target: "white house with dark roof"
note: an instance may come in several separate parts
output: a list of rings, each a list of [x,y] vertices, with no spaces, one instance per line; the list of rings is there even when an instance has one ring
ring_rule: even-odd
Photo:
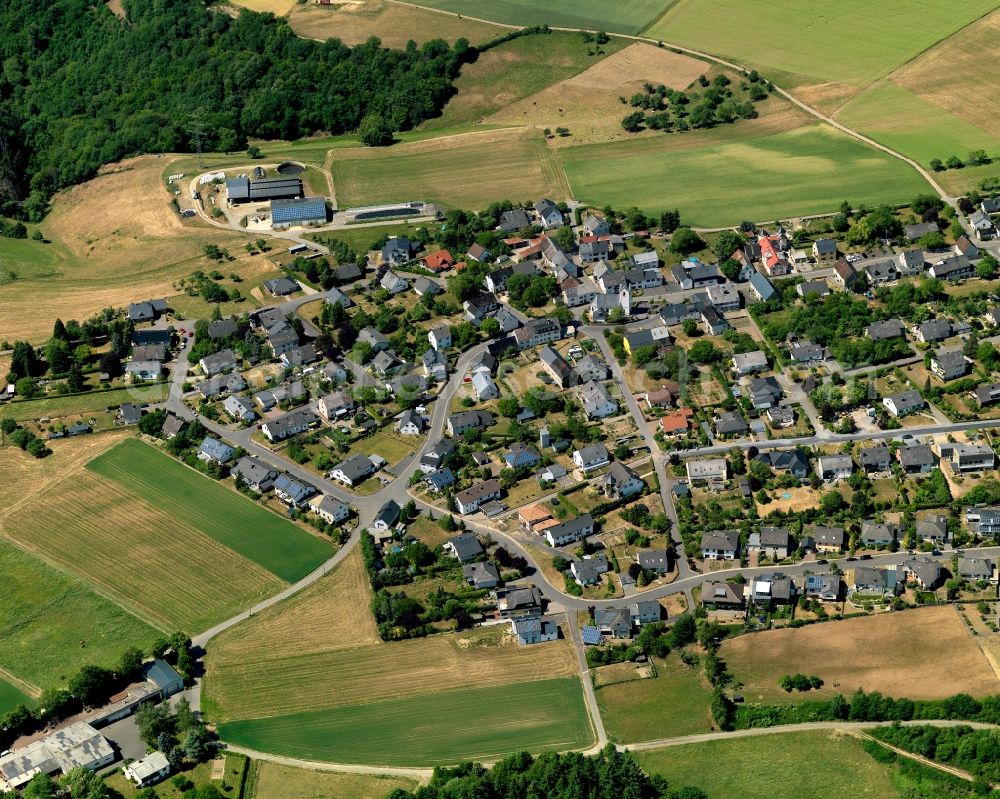
[[[606,447],[600,443],[594,443],[575,451],[572,456],[574,464],[586,474],[609,464],[610,462],[610,456]]]
[[[579,397],[586,415],[592,419],[600,419],[617,414],[619,410],[617,403],[611,398],[606,388],[601,384],[590,380],[579,389]]]
[[[457,510],[462,515],[467,515],[478,511],[483,504],[489,501],[499,499],[501,495],[501,484],[495,479],[489,479],[476,484],[456,494],[455,499]]]
[[[731,560],[736,558],[739,552],[739,532],[732,530],[716,530],[703,533],[700,545],[702,559],[723,560]]]
[[[883,398],[882,402],[884,406],[893,416],[898,417],[906,415],[923,409],[926,403],[919,393],[914,390],[908,390]]]

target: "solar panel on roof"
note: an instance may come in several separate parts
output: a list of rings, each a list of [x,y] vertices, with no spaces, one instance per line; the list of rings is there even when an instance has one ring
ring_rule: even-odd
[[[591,645],[599,645],[602,641],[602,637],[598,628],[591,626],[586,626],[582,628],[582,639],[584,644]]]

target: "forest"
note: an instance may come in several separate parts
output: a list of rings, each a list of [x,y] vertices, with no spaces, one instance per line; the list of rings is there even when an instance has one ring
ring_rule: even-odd
[[[90,0],[5,0],[0,8],[0,214],[39,220],[53,192],[92,177],[100,165],[146,152],[195,151],[197,134],[205,151],[232,151],[246,147],[247,138],[293,139],[319,132],[338,134],[372,126],[390,132],[406,130],[437,113],[454,91],[452,83],[464,60],[476,57],[463,39],[452,48],[440,39],[399,51],[382,48],[376,38],[351,49],[335,39],[323,43],[298,38],[281,18],[243,10],[235,19],[199,0],[122,0],[127,19],[121,21],[103,3]]]
[[[546,754],[535,759],[527,753],[519,753],[506,757],[488,770],[479,764],[468,763],[452,768],[437,768],[428,785],[419,787],[412,793],[398,789],[390,794],[388,799],[512,799],[519,797],[545,797],[549,799],[706,799],[706,795],[696,787],[670,787],[662,777],[646,775],[628,752],[618,752],[610,743],[597,755],[588,757],[578,753]]]

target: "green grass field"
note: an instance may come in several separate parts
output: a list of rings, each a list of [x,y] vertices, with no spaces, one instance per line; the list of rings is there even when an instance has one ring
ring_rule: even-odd
[[[60,686],[81,666],[88,663],[111,667],[117,662],[122,652],[129,646],[147,648],[159,634],[157,630],[95,592],[78,580],[49,566],[5,541],[0,540],[0,573],[4,573],[4,601],[0,605],[0,666],[22,679],[41,688]]]
[[[511,752],[525,750],[534,752],[583,748],[593,740],[578,678],[571,677],[488,688],[452,690],[431,695],[327,710],[308,711],[290,715],[219,724],[219,734],[225,741],[270,753],[320,761],[407,766],[445,765],[468,759],[495,759]]]
[[[152,505],[187,523],[284,580],[294,582],[307,574],[323,562],[332,553],[329,546],[309,533],[255,505],[251,500],[222,486],[137,439],[127,439],[87,464],[87,468],[122,485]]]
[[[863,88],[997,6],[996,0],[975,0],[957,5],[947,0],[910,0],[906,2],[871,2],[867,0],[846,0],[836,3],[803,3],[796,0],[768,0],[752,3],[741,0],[681,0],[645,32],[648,36],[733,58],[745,64],[802,76],[811,82],[835,81]]]
[[[738,224],[743,219],[763,221],[813,213],[834,212],[842,199],[870,205],[902,202],[929,187],[912,168],[824,125],[815,124],[776,134],[737,139],[738,126],[734,126],[733,140],[681,151],[669,136],[567,148],[560,153],[575,198],[585,202],[624,208],[635,205],[650,213],[678,207],[685,223],[706,227]]]
[[[671,0],[630,0],[626,3],[607,3],[600,0],[553,0],[547,3],[535,3],[528,0],[500,0],[493,2],[486,0],[419,0],[419,5],[516,26],[546,25],[637,34],[653,22],[670,4]]]
[[[23,704],[28,707],[32,707],[36,704],[34,700],[11,683],[4,680],[0,679],[0,716],[4,715],[19,705]]]
[[[609,738],[618,743],[628,743],[707,732],[713,724],[710,713],[711,693],[702,678],[700,668],[684,666],[677,655],[671,655],[665,661],[656,660],[657,677],[604,685],[596,690],[597,699]]]
[[[58,418],[71,415],[93,413],[103,411],[111,407],[116,408],[124,402],[150,403],[161,402],[166,398],[169,387],[166,383],[146,386],[97,391],[73,396],[53,396],[39,399],[13,402],[0,409],[0,415],[17,421],[36,420],[42,418]]]
[[[691,785],[699,787],[712,799],[739,797],[746,799],[798,799],[830,795],[854,797],[858,799],[895,799],[899,796],[886,769],[864,752],[857,741],[841,733],[817,731],[767,735],[724,741],[714,741],[670,747],[654,751],[634,753],[637,761],[648,772],[662,775],[674,786]]]
[[[339,204],[345,207],[408,200],[422,200],[454,207],[481,208],[498,199],[546,196],[562,199],[569,195],[562,169],[539,133],[504,132],[455,137],[411,145],[401,144],[382,150],[343,151],[336,154],[332,168]]]

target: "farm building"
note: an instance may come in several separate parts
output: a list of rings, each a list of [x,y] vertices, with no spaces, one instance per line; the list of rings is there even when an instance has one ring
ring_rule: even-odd
[[[37,774],[42,773],[50,775],[69,772],[76,768],[84,768],[93,772],[115,760],[115,753],[108,741],[86,722],[77,722],[0,758],[0,786],[11,791],[23,787]]]
[[[228,180],[226,184],[227,196],[230,203],[236,204],[265,201],[279,199],[293,199],[303,197],[303,185],[301,179],[288,177],[256,179],[252,180],[244,176]]]
[[[271,200],[271,217],[272,227],[286,227],[311,223],[324,224],[327,220],[327,210],[325,198],[306,197],[295,199]]]
[[[140,788],[155,784],[170,774],[170,765],[165,755],[159,751],[155,751],[123,768],[124,775]]]

